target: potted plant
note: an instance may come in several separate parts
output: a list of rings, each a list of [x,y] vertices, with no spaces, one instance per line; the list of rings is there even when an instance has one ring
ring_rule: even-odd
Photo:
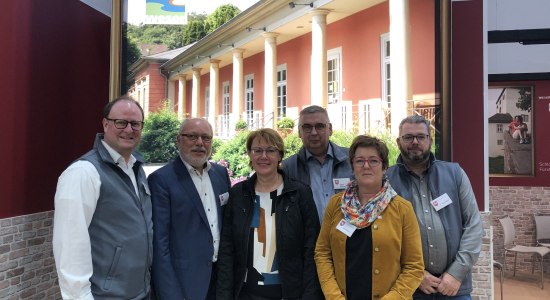
[[[241,119],[237,121],[235,125],[235,130],[238,131],[242,131],[247,129],[248,127],[248,126],[247,122]]]
[[[276,126],[279,132],[283,138],[284,138],[293,131],[294,125],[295,125],[294,120],[288,117],[283,117],[276,122]]]

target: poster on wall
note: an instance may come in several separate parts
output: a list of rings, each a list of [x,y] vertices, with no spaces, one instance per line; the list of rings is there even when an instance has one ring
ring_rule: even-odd
[[[534,176],[533,159],[534,140],[533,139],[534,123],[532,118],[533,96],[533,86],[491,86],[488,93],[489,103],[488,134],[489,172],[491,176]]]

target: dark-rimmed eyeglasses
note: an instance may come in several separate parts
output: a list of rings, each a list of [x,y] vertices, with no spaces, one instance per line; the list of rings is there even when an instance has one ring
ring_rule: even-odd
[[[301,128],[304,133],[311,133],[314,127],[317,132],[324,132],[327,126],[327,124],[325,123],[317,123],[315,124],[305,124],[301,125]]]
[[[203,142],[211,142],[213,137],[208,135],[204,135],[188,134],[181,133],[180,135],[187,138],[189,140],[194,142],[198,140],[200,137]]]
[[[411,143],[415,139],[419,142],[417,143],[421,143],[428,140],[430,136],[426,134],[421,134],[417,135],[405,135],[401,136],[401,140],[405,142],[406,143]]]
[[[353,163],[355,167],[364,167],[366,163],[367,165],[368,163],[369,167],[375,167],[379,166],[382,162],[381,158],[377,157],[369,157],[368,159],[362,158],[355,158],[353,159]]]
[[[131,121],[120,119],[116,119],[104,118],[109,121],[113,121],[115,128],[120,129],[126,129],[129,123],[131,127],[133,130],[140,130],[143,128],[144,122],[142,121]]]
[[[272,147],[264,149],[260,148],[252,148],[250,151],[252,155],[252,156],[257,157],[262,156],[264,152],[266,156],[272,157],[276,157],[279,152],[280,151],[276,148]]]

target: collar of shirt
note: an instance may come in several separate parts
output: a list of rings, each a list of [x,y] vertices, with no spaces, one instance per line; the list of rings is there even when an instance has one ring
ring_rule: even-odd
[[[200,172],[194,167],[189,164],[184,160],[183,160],[180,155],[180,158],[183,163],[191,175],[192,174],[196,174],[196,175],[200,176]],[[203,171],[209,172],[210,168],[211,170],[211,165],[208,161],[206,162],[205,163],[205,167],[204,165]]]
[[[329,142],[328,147],[326,157],[333,158],[334,156],[332,147],[330,143]],[[314,157],[308,149],[304,147],[305,149],[306,156],[306,160],[309,161],[311,157],[315,158]]]
[[[102,139],[102,142],[104,146],[107,150],[111,156],[114,162],[120,167],[128,168],[128,169],[132,168],[134,164],[136,161],[136,159],[132,153],[129,160],[127,164],[125,160],[116,150],[115,150],[111,147],[104,141]]]

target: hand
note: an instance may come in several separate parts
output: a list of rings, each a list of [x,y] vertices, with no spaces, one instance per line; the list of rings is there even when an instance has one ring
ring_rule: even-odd
[[[441,280],[440,283],[437,288],[437,289],[442,295],[449,296],[455,296],[457,293],[461,285],[461,282],[448,273],[446,272],[441,276]]]
[[[441,281],[441,279],[437,277],[434,276],[425,270],[424,272],[424,276],[423,280],[420,285],[419,288],[423,293],[427,294],[431,294],[435,293],[439,290],[437,289]]]

